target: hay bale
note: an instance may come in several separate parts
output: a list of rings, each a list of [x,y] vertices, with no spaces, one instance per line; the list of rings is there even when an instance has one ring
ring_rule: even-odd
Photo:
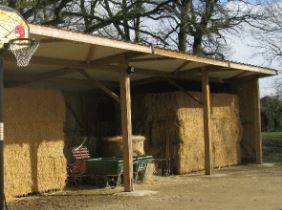
[[[114,157],[112,156],[118,157],[122,157],[123,151],[123,140],[121,136],[110,136],[112,137],[107,137],[103,138],[102,147],[102,156],[107,157]],[[144,142],[146,138],[143,136],[137,135],[133,135],[132,138],[132,142],[133,154],[134,156],[143,155],[145,154],[144,147]]]
[[[64,99],[59,91],[41,90],[25,89],[21,87],[16,89],[5,89],[4,94],[5,139],[4,154],[5,158],[4,162],[5,174],[5,192],[8,199],[14,196],[27,194],[33,192],[39,192],[54,189],[63,189],[65,185],[66,173],[66,161],[63,153],[64,141],[63,123],[65,118],[65,114]]]
[[[204,155],[203,110],[199,104],[182,92],[171,92],[173,93],[150,94],[143,96],[145,106],[145,110],[139,110],[146,116],[144,121],[145,125],[151,125],[146,130],[146,135],[151,145],[146,145],[150,155],[150,151],[154,151],[154,157],[163,158],[169,157],[170,161],[170,169],[181,174],[204,169]],[[227,94],[212,94],[212,121],[211,123],[213,163],[213,167],[221,167],[239,164],[241,161],[241,154],[240,143],[242,135],[242,130],[239,115],[239,103],[237,95]],[[201,98],[201,93],[195,92],[190,92],[197,98]]]
[[[146,183],[148,184],[153,182],[154,180],[154,174],[156,170],[155,163],[153,162],[149,162],[147,165],[142,181],[144,182],[142,183]]]

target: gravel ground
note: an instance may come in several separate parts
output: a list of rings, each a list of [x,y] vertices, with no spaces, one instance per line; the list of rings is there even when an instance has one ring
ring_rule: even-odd
[[[8,202],[8,209],[13,210],[36,209],[36,210],[47,209],[66,209],[70,210],[74,209],[79,210],[85,209],[98,210],[130,210],[134,209],[141,210],[152,209],[157,210],[174,209],[172,210],[203,209],[215,209],[219,210],[224,209],[258,209],[277,210],[282,209],[282,165],[264,164],[266,165],[252,165],[233,167],[213,171],[212,176],[203,176],[202,172],[188,175],[165,177],[154,177],[146,183],[135,185],[136,192],[132,195],[128,194],[123,195],[121,186],[115,189],[88,189],[90,188],[63,191],[39,196],[34,196],[18,199]]]

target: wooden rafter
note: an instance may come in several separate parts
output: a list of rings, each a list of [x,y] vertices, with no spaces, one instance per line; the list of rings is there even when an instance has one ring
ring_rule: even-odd
[[[91,61],[96,51],[96,45],[90,45],[89,49],[86,59],[85,63],[86,61],[86,64],[89,64]]]
[[[108,88],[102,83],[96,80],[89,74],[84,70],[78,70],[79,73],[84,76],[84,77],[92,82],[93,82],[94,85],[102,90],[111,97],[118,102],[120,102],[120,99],[118,95]]]
[[[129,59],[129,62],[135,62],[133,63],[138,62],[154,61],[169,60],[173,60],[173,58],[165,57],[155,57],[153,58],[141,58],[133,59]]]
[[[85,77],[87,79],[94,83],[94,85],[103,91],[115,100],[120,103],[120,99],[118,95],[108,88],[102,83],[96,80],[88,73],[84,70],[79,70],[79,73]],[[88,52],[85,63],[88,64],[90,64],[95,52],[96,46],[92,45],[91,45]],[[102,62],[108,62],[105,60],[99,60]],[[111,56],[107,58],[105,59],[108,59],[112,58]]]
[[[189,61],[185,61],[173,71],[173,75],[174,74],[180,71],[189,63],[191,62]]]
[[[202,102],[198,98],[194,96],[186,90],[184,89],[186,88],[184,88],[176,83],[176,82],[171,79],[167,79],[169,78],[165,79],[173,86],[175,87],[191,98],[199,104],[202,105]]]

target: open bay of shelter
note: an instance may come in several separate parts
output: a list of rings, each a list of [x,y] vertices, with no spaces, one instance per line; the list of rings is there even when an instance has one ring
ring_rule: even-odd
[[[41,43],[29,66],[19,71],[10,55],[5,56],[5,99],[4,110],[6,127],[5,158],[5,191],[8,198],[33,192],[64,188],[67,175],[67,165],[71,160],[70,151],[72,147],[79,145],[86,135],[93,147],[89,149],[93,157],[102,155],[102,139],[108,136],[120,135],[124,133],[131,135],[131,129],[120,122],[130,125],[128,120],[132,114],[132,134],[146,136],[145,152],[157,158],[164,158],[169,161],[166,167],[174,173],[180,174],[205,169],[207,174],[213,167],[221,167],[239,164],[245,162],[262,163],[258,78],[277,74],[275,70],[232,62],[199,57],[167,50],[95,36],[82,34],[36,25],[30,25],[31,35]],[[135,67],[135,73],[128,75],[127,71],[129,67]],[[121,119],[120,110],[126,113],[127,118]]]

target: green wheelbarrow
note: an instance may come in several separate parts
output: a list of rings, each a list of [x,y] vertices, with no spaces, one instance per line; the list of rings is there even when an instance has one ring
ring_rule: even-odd
[[[117,186],[117,185],[121,183],[121,176],[123,173],[123,160],[120,158],[92,158],[85,161],[87,170],[87,172],[90,176],[94,178],[95,182],[95,184],[99,187],[104,187],[109,186],[113,188]]]
[[[144,175],[148,164],[149,162],[153,161],[153,157],[152,156],[144,155],[142,156],[137,156],[133,158],[133,165],[134,181],[137,182],[141,177],[142,179]]]

